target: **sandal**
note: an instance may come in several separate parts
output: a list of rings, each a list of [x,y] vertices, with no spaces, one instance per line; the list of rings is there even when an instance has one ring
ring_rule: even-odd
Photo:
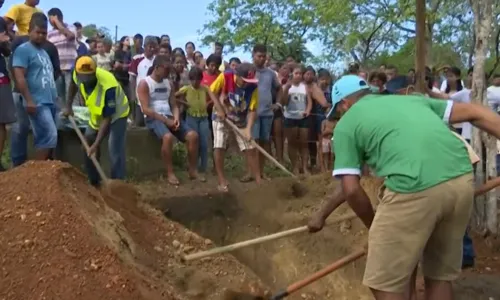
[[[229,190],[228,185],[223,185],[219,184],[217,187],[217,190],[222,193],[226,193],[230,191]]]
[[[168,184],[176,186],[180,185],[180,181],[175,177],[173,178],[168,178],[167,180]]]
[[[254,181],[254,178],[250,175],[246,175],[239,179],[240,181],[240,182],[244,183],[248,183]]]

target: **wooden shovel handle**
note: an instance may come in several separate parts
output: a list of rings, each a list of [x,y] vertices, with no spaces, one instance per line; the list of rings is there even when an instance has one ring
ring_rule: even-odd
[[[86,152],[88,152],[90,148],[84,136],[74,120],[73,116],[68,116],[68,118],[71,123],[73,128],[80,140]],[[97,160],[95,156],[95,154],[92,154],[90,158],[94,165],[101,178],[104,182],[108,180],[100,164]]]
[[[350,254],[338,260],[324,268],[312,274],[307,277],[288,286],[286,289],[279,292],[274,296],[270,299],[275,300],[282,299],[295,292],[312,283],[333,272],[362,257],[366,254],[366,249],[361,249]]]
[[[300,233],[309,231],[307,226],[302,226],[296,228],[272,234],[249,240],[240,242],[225,246],[219,247],[204,251],[184,256],[182,259],[185,261],[189,261],[199,259],[217,254],[224,253],[232,251],[249,246],[262,243],[269,241],[278,239]],[[327,226],[340,223],[340,222],[356,218],[356,214],[352,213],[335,219],[327,223]]]
[[[251,143],[251,144],[268,159],[284,172],[292,177],[297,178],[297,176],[288,170],[271,155],[257,143],[252,138]],[[225,121],[233,130],[233,131],[241,137],[245,139],[245,138],[238,127],[231,121],[226,118]]]

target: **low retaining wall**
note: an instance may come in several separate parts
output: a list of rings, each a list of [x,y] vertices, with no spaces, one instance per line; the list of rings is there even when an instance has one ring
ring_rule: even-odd
[[[126,151],[127,157],[127,179],[142,180],[146,178],[156,177],[166,171],[160,154],[161,143],[147,128],[130,128],[127,132],[127,147]],[[83,171],[85,153],[78,137],[74,131],[68,130],[59,130],[58,146],[55,155],[56,159],[67,162]],[[108,175],[109,169],[108,143],[106,138],[101,145],[101,156],[100,160],[103,168]],[[33,145],[31,137],[29,143],[29,158],[33,157]],[[179,151],[173,151],[178,156],[180,156]],[[181,160],[174,157],[174,162]]]

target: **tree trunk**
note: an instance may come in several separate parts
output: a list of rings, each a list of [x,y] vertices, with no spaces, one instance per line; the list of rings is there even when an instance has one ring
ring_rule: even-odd
[[[471,0],[471,4],[474,14],[474,29],[476,38],[475,43],[475,58],[472,88],[472,102],[488,106],[486,95],[485,64],[486,56],[488,49],[488,43],[491,33],[492,16],[493,12],[493,0]],[[474,127],[472,133],[472,145],[474,149],[480,157],[483,163],[478,165],[476,172],[476,180],[479,184],[484,183],[486,178],[496,177],[496,139],[480,131]],[[485,229],[495,235],[498,233],[498,226],[497,215],[498,205],[495,191],[491,191],[484,197],[478,197],[475,201],[475,220],[480,229]],[[486,151],[485,150],[486,157],[484,157],[483,146],[484,144]]]

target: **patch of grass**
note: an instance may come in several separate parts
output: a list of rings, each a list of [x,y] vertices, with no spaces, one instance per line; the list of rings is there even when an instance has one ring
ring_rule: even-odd
[[[7,140],[5,143],[4,149],[0,159],[1,163],[5,168],[10,167],[11,163],[10,152],[10,144],[7,138]]]

